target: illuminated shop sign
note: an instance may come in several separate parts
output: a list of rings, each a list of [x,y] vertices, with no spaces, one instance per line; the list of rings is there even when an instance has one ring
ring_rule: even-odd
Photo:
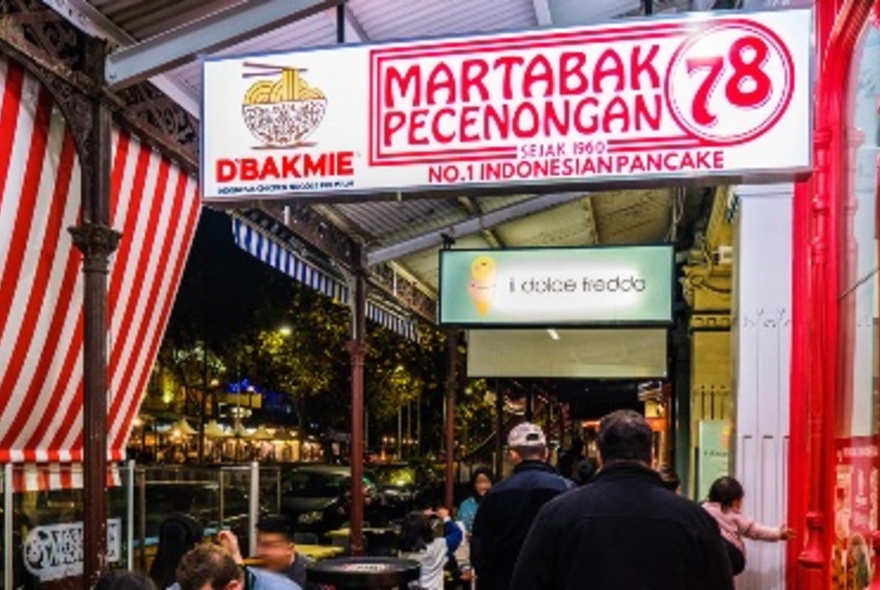
[[[470,326],[541,326],[623,324],[664,324],[672,321],[674,250],[668,246],[629,246],[570,249],[477,250],[445,250],[440,254],[440,320],[442,324]]]
[[[561,183],[587,184],[702,176],[778,180],[811,169],[810,67],[811,11],[794,10],[762,13],[705,14],[612,23],[596,26],[332,48],[246,57],[208,59],[203,66],[202,189],[207,200],[223,201],[301,195]]]

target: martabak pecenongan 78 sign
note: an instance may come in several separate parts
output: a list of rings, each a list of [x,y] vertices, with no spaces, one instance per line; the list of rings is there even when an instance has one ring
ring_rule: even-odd
[[[203,65],[203,138],[202,189],[207,200],[222,201],[332,194],[561,183],[581,185],[712,176],[775,180],[810,170],[810,79],[811,13],[807,9],[761,13],[731,13],[615,22],[608,25],[354,46],[210,60]]]

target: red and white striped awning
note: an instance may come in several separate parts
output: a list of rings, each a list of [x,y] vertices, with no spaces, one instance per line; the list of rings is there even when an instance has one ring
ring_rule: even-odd
[[[13,470],[12,485],[15,493],[56,491],[61,490],[81,489],[83,485],[83,477],[82,464],[74,464],[62,465],[58,463],[51,463],[47,465],[25,464]],[[121,485],[121,475],[118,467],[113,465],[108,468],[106,483],[107,487],[117,487]]]
[[[17,64],[0,55],[0,462],[69,462],[82,460],[83,324],[83,283],[80,254],[75,250],[67,228],[76,224],[80,210],[80,169],[72,137],[47,88]],[[115,129],[113,136],[112,171],[112,225],[124,235],[112,262],[109,280],[109,381],[108,458],[120,461],[164,332],[200,211],[197,183],[178,166],[126,132]]]

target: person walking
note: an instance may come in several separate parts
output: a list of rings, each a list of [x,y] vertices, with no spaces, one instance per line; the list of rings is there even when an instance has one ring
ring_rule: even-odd
[[[515,465],[514,472],[509,478],[493,486],[482,501],[475,517],[471,541],[471,560],[476,576],[476,586],[478,590],[506,590],[510,587],[511,577],[517,557],[531,525],[542,506],[560,494],[573,488],[573,483],[559,475],[547,461],[548,455],[546,436],[540,427],[527,421],[512,428],[508,438],[510,456]]]
[[[651,469],[652,431],[644,417],[630,410],[621,410],[602,418],[598,438],[600,470],[589,485],[551,501],[541,508],[524,544],[513,573],[511,590],[600,590],[637,588],[643,590],[733,590],[733,578],[717,524],[702,508],[666,488],[659,474]]]

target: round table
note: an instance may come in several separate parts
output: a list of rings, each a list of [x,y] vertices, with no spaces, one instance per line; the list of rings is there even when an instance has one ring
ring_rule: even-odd
[[[309,586],[316,585],[329,585],[335,588],[380,590],[407,589],[410,583],[418,580],[420,575],[420,565],[416,561],[382,557],[349,557],[321,561],[307,565],[307,578]]]

